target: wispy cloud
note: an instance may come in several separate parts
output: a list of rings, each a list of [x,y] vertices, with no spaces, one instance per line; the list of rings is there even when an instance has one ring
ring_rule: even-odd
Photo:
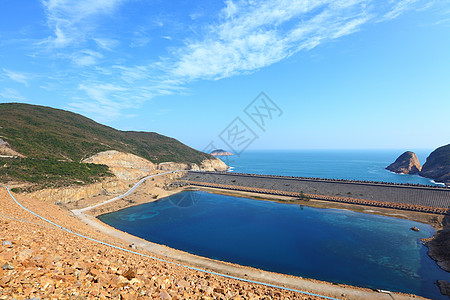
[[[248,74],[281,61],[299,52],[310,50],[320,45],[360,31],[365,26],[391,20],[412,9],[417,10],[429,5],[430,1],[420,0],[383,1],[373,0],[271,0],[227,0],[211,25],[202,24],[192,29],[192,34],[184,39],[182,45],[174,46],[143,63],[139,64],[127,53],[110,65],[99,65],[99,62],[112,53],[118,46],[125,47],[142,55],[142,47],[147,47],[151,41],[163,38],[168,39],[171,43],[179,41],[178,37],[172,39],[172,31],[152,36],[148,27],[133,24],[128,40],[119,42],[111,36],[96,33],[96,17],[113,14],[125,0],[101,0],[97,1],[85,0],[42,0],[47,13],[48,24],[54,33],[46,42],[55,48],[76,45],[76,50],[67,55],[77,67],[85,68],[84,72],[88,74],[79,82],[77,96],[69,105],[83,111],[118,117],[123,109],[136,106],[157,96],[185,92],[188,83],[199,80],[216,80],[242,74]],[[156,26],[161,28],[165,25],[161,23]]]
[[[72,55],[72,59],[75,64],[79,66],[90,66],[96,64],[98,60],[102,58],[104,56],[100,53],[92,50],[86,49],[80,51],[73,54]]]
[[[116,47],[119,45],[119,41],[115,40],[116,39],[104,38],[95,38],[93,39],[97,44],[98,46],[104,50],[111,51]]]
[[[26,98],[20,94],[17,90],[10,88],[4,88],[4,89],[0,91],[0,99],[3,101],[8,101],[21,102],[26,101]]]
[[[12,80],[23,84],[26,86],[28,86],[28,80],[30,79],[28,75],[27,74],[11,71],[3,68],[4,75],[8,78]]]
[[[257,4],[253,1],[235,1],[227,0],[225,8],[221,11],[219,22],[207,28],[202,39],[188,40],[185,46],[174,51],[172,59],[163,63],[169,77],[178,79],[183,82],[187,82],[203,79],[210,79],[214,80],[254,71],[280,61],[302,50],[309,50],[325,42],[359,31],[363,25],[386,17],[389,13],[392,18],[397,17],[416,1],[411,0],[396,4],[387,4],[381,12],[377,6],[378,2],[368,0],[334,1],[329,0],[307,1],[303,0],[295,1],[282,0],[262,1]]]
[[[47,22],[50,28],[52,28],[54,34],[47,39],[47,44],[54,47],[64,47],[74,43],[79,43],[95,30],[95,22],[92,18],[113,13],[121,3],[127,0],[98,0],[94,1],[88,0],[42,0],[42,3],[46,10],[47,18]],[[101,39],[99,43],[104,44]]]

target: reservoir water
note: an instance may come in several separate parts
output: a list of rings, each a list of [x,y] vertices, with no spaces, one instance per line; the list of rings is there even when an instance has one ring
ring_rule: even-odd
[[[198,255],[271,271],[327,281],[415,294],[435,299],[444,299],[435,283],[438,279],[450,281],[450,274],[440,269],[435,262],[428,257],[426,247],[422,245],[420,239],[432,236],[435,230],[429,225],[402,219],[354,212],[345,210],[312,208],[304,206],[220,195],[197,191],[186,191],[154,202],[124,209],[113,213],[102,215],[99,219],[116,228],[155,243],[162,244]],[[420,233],[409,229],[413,226],[419,227]]]

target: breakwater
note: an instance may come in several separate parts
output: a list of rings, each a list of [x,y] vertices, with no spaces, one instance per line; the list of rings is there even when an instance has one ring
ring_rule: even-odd
[[[258,193],[296,197],[308,197],[312,199],[364,205],[443,214],[449,213],[450,203],[450,189],[445,188],[378,183],[370,182],[348,181],[276,176],[211,172],[188,172],[181,180],[192,185]]]

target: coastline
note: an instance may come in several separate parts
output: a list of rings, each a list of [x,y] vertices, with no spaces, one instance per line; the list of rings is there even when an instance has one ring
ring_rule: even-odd
[[[223,190],[215,188],[200,188],[196,187],[174,188],[167,190],[165,194],[155,198],[144,197],[153,189],[150,183],[148,187],[146,183],[132,194],[127,196],[128,199],[120,199],[118,203],[112,203],[106,205],[100,209],[95,208],[82,218],[83,222],[104,233],[125,241],[131,246],[173,259],[187,264],[212,270],[262,281],[273,280],[277,283],[282,285],[288,282],[291,287],[304,288],[306,283],[313,282],[328,286],[336,287],[336,283],[332,283],[264,271],[245,266],[213,260],[160,245],[138,238],[113,228],[100,221],[96,216],[117,211],[129,207],[151,202],[156,201],[160,199],[187,190],[202,190],[208,192],[268,201],[272,201],[302,205],[320,208],[328,208],[345,209],[358,212],[382,215],[392,217],[402,218],[429,224],[438,231],[423,244],[429,248],[428,253],[433,260],[437,261],[432,255],[433,245],[429,242],[435,239],[443,228],[443,220],[444,216],[419,212],[405,211],[401,211],[393,209],[372,207],[366,207],[359,205],[313,200],[308,201],[287,197],[268,195],[264,195],[248,192]],[[364,290],[368,292],[370,289],[339,284],[338,286],[348,290],[356,289],[357,291]],[[444,266],[438,263],[441,268],[447,271]],[[291,278],[297,278],[301,282],[297,282]],[[323,290],[323,285],[317,290],[319,291]],[[155,184],[153,181],[153,188]]]

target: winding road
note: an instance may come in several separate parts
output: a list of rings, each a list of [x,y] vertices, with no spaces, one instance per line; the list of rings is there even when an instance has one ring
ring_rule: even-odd
[[[129,195],[135,191],[139,186],[147,180],[151,178],[171,173],[182,172],[187,172],[187,170],[176,170],[174,171],[169,171],[162,173],[148,176],[143,178],[139,181],[129,190],[125,193],[121,195],[98,204],[80,209],[78,209],[72,210],[72,213],[77,216],[81,215],[84,212],[89,210],[115,201],[123,198]]]

